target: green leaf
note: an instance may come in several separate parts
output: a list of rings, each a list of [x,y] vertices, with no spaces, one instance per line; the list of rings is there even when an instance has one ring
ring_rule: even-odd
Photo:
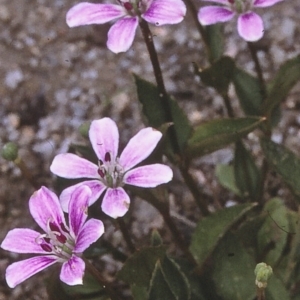
[[[155,127],[153,128],[158,128],[165,123],[167,123],[161,97],[159,97],[159,93],[157,87],[151,83],[146,81],[142,79],[136,75],[134,75],[135,81],[137,88],[138,99],[143,106],[143,112],[147,119],[149,123],[149,125]],[[168,99],[174,124],[174,126],[180,150],[183,150],[190,135],[192,130],[192,128],[185,113],[184,113],[173,98],[169,97]],[[172,154],[170,143],[170,139],[167,142],[167,152]]]
[[[269,116],[273,109],[277,106],[285,99],[292,88],[300,79],[300,54],[298,56],[292,59],[286,61],[280,68],[275,77],[271,82],[271,86],[268,93],[268,97],[264,106],[264,112]]]
[[[209,153],[213,152],[226,146],[229,144],[237,141],[252,131],[264,122],[266,118],[248,117],[247,118],[225,119],[219,119],[207,122],[198,126],[191,137],[188,141],[187,150],[187,155],[192,158],[195,157],[199,157]]]
[[[236,67],[233,74],[233,81],[238,98],[241,106],[245,114],[249,116],[257,116],[261,115],[261,105],[263,101],[263,98],[259,82],[259,80],[243,70]]]
[[[289,230],[289,221],[287,215],[287,209],[284,204],[282,200],[278,198],[274,198],[266,203],[264,210],[267,215],[264,223],[258,232],[257,236],[258,244],[258,249],[260,253],[261,258],[263,254],[263,261],[269,265],[274,266],[280,258],[285,247]]]
[[[300,197],[300,158],[298,157],[292,152],[283,146],[275,143],[270,140],[266,139],[261,139],[261,145],[265,156],[270,165],[280,174],[285,182],[292,190],[296,196]]]
[[[261,180],[261,174],[254,161],[253,157],[241,142],[237,142],[236,145],[234,160],[234,167],[235,181],[238,188],[241,192],[243,196],[248,197],[254,202],[259,196],[259,192]]]
[[[81,300],[108,300],[109,298],[105,293],[103,288],[95,279],[89,272],[85,272],[83,280],[83,285],[79,285],[71,286],[64,283],[59,279],[60,268],[56,268],[47,281],[47,292],[50,300],[72,300],[76,299]]]
[[[209,216],[202,219],[198,224],[193,234],[191,243],[190,250],[197,262],[200,267],[202,266],[220,241],[220,240],[233,225],[236,222],[257,204],[250,204],[246,204],[238,205],[223,209]]]
[[[118,278],[129,284],[148,288],[153,273],[156,265],[157,261],[162,261],[166,254],[166,250],[164,246],[160,246],[158,247],[147,247],[140,250],[133,254],[125,263],[122,269],[118,273]]]
[[[233,234],[229,233],[223,239],[214,252],[214,267],[212,276],[216,287],[217,293],[221,296],[223,300],[254,300],[256,292],[254,270],[256,265],[254,260],[242,246],[237,238]]]
[[[216,167],[216,175],[221,185],[229,190],[235,194],[239,196],[242,196],[242,194],[240,190],[238,188],[236,184],[234,173],[234,169],[232,165],[218,164]]]
[[[224,41],[223,28],[222,24],[213,24],[215,25],[206,26],[205,29],[206,37],[209,49],[209,58],[208,58],[211,63],[215,61],[221,57],[224,51]]]
[[[234,70],[234,62],[231,57],[223,56],[212,64],[211,66],[206,69],[202,70],[198,70],[197,73],[200,77],[202,81],[205,85],[213,87],[222,95],[227,94],[229,84],[230,84]]]
[[[149,300],[165,299],[188,300],[190,299],[190,288],[187,279],[182,271],[175,261],[170,258],[166,257],[163,261],[158,261],[150,284],[149,293]]]
[[[291,298],[288,292],[284,286],[281,280],[276,277],[276,274],[273,274],[269,280],[268,283],[266,290],[266,299],[269,300],[290,300]]]

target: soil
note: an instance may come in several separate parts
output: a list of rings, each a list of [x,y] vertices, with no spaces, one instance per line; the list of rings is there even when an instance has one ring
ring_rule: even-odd
[[[116,121],[120,131],[121,149],[131,137],[146,125],[137,98],[132,73],[154,82],[152,70],[145,44],[139,31],[129,51],[117,55],[106,49],[106,35],[110,25],[88,26],[70,29],[65,22],[66,11],[77,2],[66,0],[0,0],[0,120],[0,147],[10,140],[19,145],[19,153],[33,175],[36,186],[45,185],[54,190],[54,177],[48,169],[54,156],[67,151],[71,143],[84,141],[77,128],[84,122],[108,116]],[[193,61],[201,67],[208,66],[201,40],[189,12],[184,22],[174,26],[152,27],[167,89],[177,100],[193,125],[218,117],[227,116],[221,97],[214,90],[205,87],[193,74]],[[263,50],[258,53],[267,82],[284,61],[300,53],[300,1],[284,1],[274,6],[259,10],[265,22],[265,35],[260,44]],[[0,158],[0,242],[9,230],[18,227],[37,228],[28,211],[28,199],[34,190],[15,165]],[[201,184],[212,205],[222,205],[235,198],[218,185],[214,172],[217,163],[228,163],[232,158],[232,148],[228,147],[194,162],[191,171]],[[21,256],[0,249],[0,300],[32,299],[37,300],[47,299],[44,280],[47,276],[47,271],[26,281],[13,289],[8,288],[4,276],[6,267],[13,262],[19,260]],[[298,154],[300,150],[300,84],[298,83],[282,105],[282,119],[274,132],[273,139],[283,143]],[[130,225],[137,244],[149,243],[149,233],[152,228],[164,229],[163,221],[156,211],[140,199],[135,199],[126,220]],[[175,179],[171,186],[170,205],[178,222],[186,231],[200,216],[191,196],[183,187],[179,174],[175,171]],[[246,45],[237,34],[235,22],[225,23],[226,43],[225,53],[235,58],[239,65],[255,75],[254,66]],[[123,250],[127,251],[119,231],[114,228],[109,220],[104,220],[107,227],[104,239],[111,240]],[[120,266],[108,256],[101,259],[105,268],[102,273],[109,279]],[[288,193],[274,177],[269,184],[270,191],[275,188],[277,195],[290,197]],[[256,133],[251,133],[249,137],[251,147],[260,159]],[[241,116],[234,90],[230,88],[230,95],[236,115]],[[200,1],[195,1],[195,6],[200,7]],[[166,239],[171,238],[165,233]]]

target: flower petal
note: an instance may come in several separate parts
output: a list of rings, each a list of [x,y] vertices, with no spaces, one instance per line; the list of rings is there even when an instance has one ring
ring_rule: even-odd
[[[162,133],[154,128],[149,127],[141,130],[133,137],[131,139],[123,151],[120,157],[120,163],[124,169],[125,172],[142,161],[149,156],[157,145],[162,136]]]
[[[98,166],[95,164],[89,161],[74,154],[68,153],[63,153],[65,154],[60,154],[55,157],[50,167],[51,172],[58,176],[71,179],[78,178],[100,178],[98,172]]]
[[[67,284],[72,286],[74,285],[83,284],[83,278],[85,269],[85,265],[84,261],[80,258],[76,256],[73,255],[67,262],[63,263],[60,275],[60,280]]]
[[[113,159],[115,159],[118,153],[119,138],[119,134],[118,129],[116,123],[112,119],[108,118],[103,118],[98,120],[94,120],[91,124],[89,131],[89,135],[90,141],[95,152],[99,160],[103,162],[105,161],[105,154],[109,152]]]
[[[219,22],[224,22],[228,21],[233,18],[235,14],[233,11],[228,8],[215,6],[205,6],[200,9],[198,13],[198,18],[199,22],[203,25],[208,25],[215,24]]]
[[[186,13],[186,7],[183,1],[179,0],[153,0],[149,7],[146,11],[142,16],[147,22],[157,25],[157,26],[167,24],[176,24],[182,21]]]
[[[102,211],[108,215],[113,218],[116,218],[124,216],[127,211],[128,211],[130,203],[130,199],[126,192],[125,193],[124,189],[119,187],[120,188],[113,188],[115,189],[108,188],[108,189],[103,199],[102,206]]]
[[[158,185],[169,182],[173,177],[173,173],[170,167],[162,164],[151,164],[153,165],[148,165],[135,168],[127,172],[122,180],[127,184],[142,187],[155,187]]]
[[[204,0],[202,1],[210,2],[219,3],[224,5],[229,6],[230,4],[228,0]]]
[[[263,36],[264,28],[263,22],[260,16],[253,12],[249,12],[239,16],[238,20],[238,24],[237,26],[239,34],[244,40],[251,42],[259,40]]]
[[[126,52],[131,46],[133,42],[138,24],[138,17],[126,17],[117,21],[110,29],[108,33],[108,37],[107,44],[108,49],[115,53]]]
[[[123,16],[127,14],[126,10],[122,6],[118,5],[108,4],[95,4],[86,2],[82,2],[74,6],[67,12],[66,19],[67,25],[70,27],[74,27],[82,25],[97,24],[103,24],[115,19]]]
[[[91,244],[97,241],[104,232],[104,226],[102,222],[102,221],[95,219],[89,219],[83,226],[80,231],[77,237],[77,239],[75,247],[73,251],[77,253],[81,253],[87,249]]]
[[[65,224],[65,220],[63,212],[61,208],[60,203],[57,196],[51,191],[45,187],[42,186],[38,191],[34,192],[29,201],[29,206],[30,212],[32,216],[38,225],[47,233],[47,224],[50,219],[57,224],[61,224],[61,223]]]
[[[73,232],[76,238],[81,228],[85,222],[87,218],[87,211],[88,207],[89,199],[91,196],[91,190],[88,186],[84,185],[81,185],[75,189],[71,195],[71,198],[69,204],[69,223],[71,232]]]
[[[101,195],[107,187],[102,184],[99,180],[91,180],[82,182],[67,188],[63,190],[59,198],[61,206],[64,212],[68,212],[69,208],[69,204],[71,197],[71,196],[74,191],[74,190],[83,185],[87,186],[91,189],[92,193],[90,198],[89,201],[88,206],[91,206]]]
[[[40,245],[36,242],[36,239],[41,235],[40,233],[30,229],[16,228],[9,231],[4,239],[1,244],[1,248],[5,250],[14,252],[19,253],[27,253],[46,254],[47,252],[42,249]]]
[[[12,264],[7,267],[6,272],[6,280],[9,287],[12,288],[39,272],[51,265],[52,265],[57,262],[57,257],[55,256],[49,255],[47,256],[39,256],[20,261]]]
[[[277,3],[280,2],[284,1],[282,0],[255,0],[253,4],[254,7],[265,7],[272,6]]]

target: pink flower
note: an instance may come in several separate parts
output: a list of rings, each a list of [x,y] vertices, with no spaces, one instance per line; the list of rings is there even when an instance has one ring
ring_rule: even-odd
[[[225,22],[231,20],[234,16],[234,15],[238,14],[238,22],[237,27],[239,35],[245,40],[251,42],[259,40],[263,36],[264,28],[263,22],[260,16],[253,12],[252,9],[256,7],[266,7],[271,6],[284,0],[207,0],[205,1],[215,2],[224,5],[223,7],[217,6],[207,6],[200,9],[198,13],[198,18],[201,24],[205,25],[209,25],[214,24],[220,22]]]
[[[108,36],[107,47],[114,53],[124,52],[128,50],[132,44],[140,17],[148,22],[158,26],[168,24],[176,24],[182,21],[186,12],[185,4],[180,0],[118,0],[118,4],[97,4],[85,2],[80,3],[71,8],[67,13],[66,20],[69,27],[73,27],[92,24],[103,24],[113,20],[117,20],[115,24],[109,29]]]
[[[90,189],[85,186],[81,186],[72,193],[69,205],[69,228],[66,224],[63,212],[58,199],[56,195],[45,187],[43,187],[34,193],[29,200],[29,208],[32,216],[45,233],[41,234],[35,230],[23,228],[17,228],[8,232],[1,245],[2,249],[18,253],[31,253],[40,255],[11,264],[6,271],[6,279],[8,286],[12,288],[37,273],[51,265],[58,262],[62,263],[62,267],[59,279],[69,285],[74,285],[81,284],[85,269],[85,263],[79,256],[104,233],[104,228],[103,223],[99,220],[91,219],[86,222],[87,214],[88,201],[91,195]]]
[[[98,165],[76,155],[67,153],[57,155],[54,159],[50,167],[51,171],[58,176],[71,179],[78,178],[89,178],[90,180],[72,186],[64,190],[60,196],[62,208],[67,211],[70,198],[75,188],[82,185],[88,185],[92,191],[92,195],[89,202],[89,205],[93,204],[102,194],[106,190],[102,203],[102,211],[113,218],[122,217],[128,210],[130,202],[130,198],[123,188],[125,184],[141,187],[145,187],[150,188],[168,182],[172,179],[173,175],[172,171],[169,167],[162,164],[154,164],[133,168],[151,154],[162,136],[161,132],[149,127],[141,130],[131,139],[119,157],[117,157],[119,140],[119,133],[115,122],[109,118],[102,118],[91,123],[89,134],[90,141],[99,161]]]

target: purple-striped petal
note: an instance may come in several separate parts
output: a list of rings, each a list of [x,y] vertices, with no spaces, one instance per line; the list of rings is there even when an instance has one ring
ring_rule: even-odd
[[[41,187],[38,191],[34,192],[29,201],[29,206],[30,212],[32,216],[38,225],[47,233],[47,225],[49,220],[58,224],[65,224],[64,214],[61,208],[60,203],[56,195],[51,191],[45,187]]]
[[[55,157],[50,167],[51,172],[58,176],[71,179],[78,178],[99,178],[98,170],[98,166],[89,161],[74,154],[68,153],[63,153],[65,154],[60,154]]]
[[[91,244],[97,241],[104,232],[104,227],[103,223],[99,220],[95,219],[89,219],[84,225],[81,229],[77,237],[77,239],[75,247],[73,251],[76,253],[81,253],[87,249]]]
[[[124,216],[127,211],[128,211],[130,203],[130,199],[126,192],[125,192],[123,188],[119,187],[120,188],[113,188],[115,189],[108,188],[108,189],[103,199],[102,206],[102,211],[108,215],[113,218],[116,218]]]
[[[82,25],[97,24],[103,24],[115,19],[125,16],[127,13],[125,9],[121,5],[105,4],[95,4],[86,2],[82,2],[74,6],[67,12],[66,19],[67,25],[70,27],[74,27]]]
[[[277,3],[280,2],[284,1],[282,0],[255,0],[253,4],[254,7],[265,7],[272,6]]]
[[[8,251],[19,253],[25,253],[46,254],[46,253],[36,241],[37,238],[41,235],[40,233],[30,229],[17,228],[9,231],[4,239],[1,244],[1,248]]]
[[[83,278],[85,269],[85,265],[84,261],[80,258],[76,256],[73,255],[67,262],[63,263],[61,270],[60,276],[60,280],[67,284],[72,286],[74,285],[83,284]]]
[[[240,15],[238,19],[238,23],[237,26],[239,34],[244,40],[251,42],[259,40],[263,36],[264,28],[263,22],[260,16],[253,12],[247,12],[247,13]]]
[[[231,20],[235,14],[231,9],[225,7],[211,6],[205,6],[200,9],[198,13],[198,18],[199,22],[203,25],[210,25],[215,24],[219,22],[225,22]]]
[[[149,7],[146,11],[142,16],[147,22],[157,25],[157,26],[167,24],[176,24],[182,21],[186,13],[186,7],[183,1],[179,0],[153,0]]]
[[[110,153],[112,159],[115,159],[118,153],[119,138],[119,134],[117,126],[115,122],[109,118],[103,118],[98,120],[94,120],[91,124],[89,131],[89,137],[93,148],[99,160],[105,161],[105,157],[106,153]]]
[[[131,46],[133,42],[138,24],[138,17],[124,17],[116,22],[110,29],[108,33],[108,37],[107,44],[108,49],[115,53],[126,52]]]
[[[78,234],[81,229],[87,218],[87,214],[89,199],[91,195],[91,191],[88,186],[84,185],[81,185],[75,189],[71,195],[71,199],[69,203],[69,220],[70,230],[74,233],[74,237],[77,237]]]
[[[142,161],[149,156],[157,145],[162,136],[162,133],[154,128],[149,127],[141,130],[133,137],[131,139],[123,151],[120,157],[120,163],[123,167],[125,172]]]
[[[88,206],[91,206],[94,202],[98,200],[98,199],[107,187],[104,185],[98,180],[91,180],[82,182],[67,188],[63,190],[59,198],[61,206],[64,212],[68,212],[69,208],[69,204],[71,197],[71,196],[74,191],[74,190],[83,185],[88,186],[91,190],[92,194],[89,200]]]
[[[9,287],[12,288],[39,272],[57,262],[57,257],[55,256],[50,255],[48,256],[38,256],[17,262],[10,265],[8,267],[6,270],[6,280]]]
[[[135,186],[151,188],[161,184],[169,182],[173,178],[173,174],[172,170],[168,166],[160,164],[153,164],[139,167],[131,170],[126,173],[123,180],[126,184],[134,185]]]

